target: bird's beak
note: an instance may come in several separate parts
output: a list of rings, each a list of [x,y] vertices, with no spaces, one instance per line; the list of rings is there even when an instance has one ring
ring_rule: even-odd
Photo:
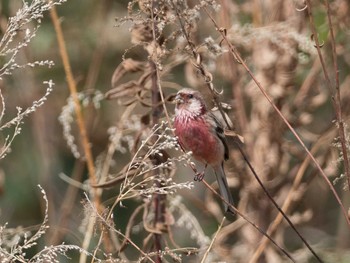
[[[176,104],[180,104],[184,102],[183,98],[179,95],[181,94],[177,94],[174,99],[174,101]]]

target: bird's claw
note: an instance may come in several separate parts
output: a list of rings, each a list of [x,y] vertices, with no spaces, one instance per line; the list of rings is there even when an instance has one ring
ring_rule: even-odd
[[[197,173],[194,178],[194,181],[199,181],[199,182],[203,180],[205,174],[204,171],[203,172]]]

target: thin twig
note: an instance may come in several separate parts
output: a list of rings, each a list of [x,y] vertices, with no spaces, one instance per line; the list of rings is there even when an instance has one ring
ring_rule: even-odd
[[[79,189],[74,183],[69,183],[58,214],[58,223],[59,229],[55,229],[52,234],[49,240],[49,244],[59,244],[63,238],[66,234],[68,230],[67,226],[75,204],[79,202],[76,201]],[[76,160],[72,174],[72,177],[67,177],[73,181],[71,182],[81,182],[81,178],[82,178],[85,165],[81,160]]]
[[[273,204],[278,210],[282,215],[291,227],[310,251],[316,258],[319,262],[323,262],[296,228],[293,224],[288,217],[276,202],[267,190],[257,174],[254,169],[245,153],[237,142],[237,146],[241,154],[247,163],[249,168],[258,182],[260,186]],[[230,51],[233,52],[234,57],[238,59],[239,61],[249,73],[267,99],[270,103],[277,111],[288,126],[296,136],[298,136],[295,131],[276,106],[261,85],[256,79],[240,56],[240,55],[234,48],[231,43],[227,40],[226,35],[224,32],[226,30],[219,30],[218,26],[215,20],[211,15],[208,10],[204,7],[204,9],[207,14],[226,42],[230,47]],[[301,139],[300,142],[304,145]],[[306,146],[305,147],[307,150]]]
[[[132,228],[135,220],[138,214],[145,208],[146,204],[141,204],[143,205],[138,206],[133,212],[128,221],[125,232],[125,236],[128,238],[126,239],[125,238],[121,245],[119,251],[123,251],[128,243],[127,240],[128,239],[130,239],[131,233]]]
[[[275,206],[280,212],[297,234],[304,243],[319,261],[319,262],[323,262],[317,255],[308,243],[302,236],[298,231],[285,213],[281,209],[267,190],[256,173],[254,169],[250,163],[247,157],[239,145],[237,144],[241,152],[241,153],[248,165],[253,174],[265,193]],[[186,30],[180,18],[179,12],[173,2],[173,7],[178,17],[180,25],[190,47],[191,47],[193,55],[196,59],[197,54],[194,45],[190,40]],[[228,127],[232,129],[229,124],[220,107],[221,104],[218,101],[217,96],[214,96],[214,100],[220,111]],[[207,78],[207,74],[203,66],[199,61],[197,66],[203,76]],[[205,11],[212,21],[217,28],[217,23],[205,7],[203,7]],[[239,55],[240,54],[233,53],[234,57],[238,59],[242,64],[244,63]],[[206,81],[209,86],[210,90],[213,90],[211,81]],[[273,105],[271,98],[270,101],[274,107],[278,110],[274,103]],[[224,36],[227,43],[228,41],[225,34]],[[249,70],[245,64],[244,65],[249,72]],[[251,74],[251,75],[255,81],[255,77]],[[281,112],[282,117],[284,117]],[[223,33],[222,31],[219,32]]]
[[[149,63],[152,69],[152,73],[151,78],[152,84],[151,90],[152,96],[152,122],[153,126],[158,124],[160,115],[165,107],[165,104],[159,105],[162,99],[164,99],[159,88],[160,87],[159,82],[160,84],[157,66],[158,53],[157,55],[158,37],[159,33],[156,24],[154,10],[157,6],[156,2],[152,0],[151,7],[151,15],[152,29],[153,43],[155,46],[152,54],[150,54],[151,59]],[[154,211],[155,215],[154,224],[154,228],[156,229],[161,225],[165,224],[165,207],[166,195],[164,194],[155,193],[153,196]],[[156,255],[156,263],[162,263],[162,258],[158,252],[162,250],[162,235],[158,233],[154,233],[154,244]],[[162,187],[161,181],[156,179],[155,182],[156,186],[160,188]],[[155,157],[153,161],[157,165],[159,164],[159,160]],[[156,176],[159,171],[154,169],[153,174]]]
[[[135,248],[146,258],[151,262],[155,263],[150,257],[149,255],[148,255],[141,249],[130,239],[120,231],[118,230],[105,219],[97,210],[91,202],[88,197],[86,193],[85,196],[85,197],[88,202],[89,203],[94,215],[97,217],[93,216],[96,220],[98,218],[99,220],[103,222],[108,229],[116,233],[127,240],[128,244],[129,243]]]
[[[335,82],[333,86],[329,77],[324,61],[319,43],[317,31],[313,20],[311,2],[312,1],[308,0],[307,7],[308,15],[310,20],[310,24],[317,50],[320,61],[322,66],[323,72],[329,88],[332,92],[332,99],[335,110],[337,121],[338,126],[338,130],[341,146],[343,157],[344,168],[347,179],[348,185],[349,190],[350,188],[350,167],[347,149],[346,144],[346,134],[344,123],[342,118],[341,99],[340,94],[339,75],[339,71],[337,61],[337,56],[336,49],[334,32],[333,27],[329,4],[328,0],[325,1],[330,32],[331,39],[330,43],[331,43],[332,50],[333,64],[335,76]]]
[[[306,170],[311,160],[309,156],[303,161],[295,177],[291,188],[288,193],[286,198],[282,206],[282,210],[287,212],[290,208],[294,194],[298,189],[301,183]],[[310,151],[314,154],[318,151],[321,146],[325,145],[329,145],[335,133],[335,130],[334,133],[332,129],[324,135],[320,137]],[[257,262],[264,249],[268,243],[268,239],[263,237],[258,248],[256,250],[249,262],[249,263],[253,263]],[[271,235],[273,234],[281,222],[282,222],[283,216],[279,213],[276,217],[273,222],[269,227],[267,231],[268,234]]]
[[[209,252],[213,245],[222,227],[224,222],[225,222],[225,217],[223,217],[223,218],[218,228],[218,229],[213,238],[211,241],[211,242],[202,258],[201,263],[204,263],[209,253]]]
[[[270,236],[265,232],[257,225],[253,222],[247,217],[242,213],[235,207],[231,204],[229,203],[218,193],[207,183],[205,179],[202,180],[202,181],[208,189],[214,193],[217,196],[224,202],[232,208],[235,212],[235,213],[241,217],[252,226],[259,232],[271,241],[278,249],[280,251],[289,258],[292,262],[296,262],[293,258],[285,249],[280,246],[273,240],[271,236]]]
[[[278,114],[283,121],[287,126],[302,147],[313,162],[324,179],[327,183],[330,189],[337,201],[350,228],[350,220],[348,216],[344,206],[342,203],[340,198],[332,184],[313,155],[312,155],[310,151],[306,146],[303,141],[295,130],[288,121],[283,114],[278,108],[266,91],[260,83],[256,78],[249,68],[236,49],[227,38],[225,34],[225,30],[219,27],[214,19],[204,6],[204,9],[221,35],[229,47],[230,51],[233,55],[245,69],[257,86],[261,92],[268,101],[273,108]]]
[[[225,65],[228,65],[228,68],[225,67],[225,73],[228,72],[227,77],[231,83],[231,90],[234,95],[235,105],[235,115],[239,124],[239,126],[243,134],[248,128],[248,120],[246,110],[244,104],[245,99],[243,95],[242,91],[239,85],[237,85],[237,77],[232,73],[235,69],[235,63],[231,58],[231,54],[225,53],[223,58],[225,61]],[[219,12],[221,12],[220,17],[225,26],[229,26],[231,22],[231,15],[229,12],[229,6],[231,2],[230,0],[222,1],[222,7]]]
[[[299,237],[306,246],[319,262],[323,262],[320,258],[305,239],[296,228],[289,218],[286,214],[276,202],[264,185],[254,169],[250,162],[248,158],[238,143],[237,146],[241,154],[245,160],[254,176],[260,186],[273,204],[288,223],[293,230]]]
[[[190,39],[190,35],[189,34],[186,30],[184,25],[181,19],[180,11],[178,9],[176,4],[172,1],[171,1],[173,9],[175,10],[182,32],[191,50],[193,58],[196,60],[195,66],[203,77],[206,85],[207,87],[210,91],[213,97],[214,102],[223,118],[224,121],[227,127],[232,131],[233,127],[231,127],[230,123],[225,116],[225,114],[223,110],[222,105],[219,101],[218,96],[219,92],[217,92],[214,88],[212,81],[212,77],[210,73],[208,73],[203,64],[201,60],[201,56],[200,55],[196,50],[196,48],[194,44]]]

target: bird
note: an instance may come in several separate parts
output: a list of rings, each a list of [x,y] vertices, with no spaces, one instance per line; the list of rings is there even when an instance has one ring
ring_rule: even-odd
[[[236,214],[234,210],[230,205],[234,205],[233,199],[230,191],[224,169],[224,161],[229,159],[229,148],[224,133],[224,128],[220,122],[208,108],[203,97],[199,91],[188,88],[184,88],[178,91],[174,99],[176,104],[175,109],[175,113],[173,125],[175,134],[182,149],[186,151],[191,151],[193,158],[205,165],[205,170],[208,165],[212,167],[215,173],[220,193],[223,198],[226,202],[222,202],[226,213]],[[201,181],[204,177],[204,172],[195,175],[194,180]]]

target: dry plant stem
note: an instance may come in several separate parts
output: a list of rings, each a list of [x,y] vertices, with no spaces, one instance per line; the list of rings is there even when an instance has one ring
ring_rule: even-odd
[[[297,173],[292,186],[288,193],[288,194],[282,206],[282,210],[287,212],[289,210],[292,203],[293,196],[294,194],[298,189],[302,181],[302,179],[305,174],[305,172],[311,160],[309,156],[303,161],[303,162]],[[265,249],[266,245],[268,244],[268,240],[264,236],[263,239],[260,244],[258,248],[256,249],[254,254],[250,260],[249,263],[256,263],[261,255]],[[279,213],[276,217],[273,222],[269,227],[267,231],[268,234],[271,235],[275,232],[277,228],[282,221],[283,218],[281,214]],[[323,142],[323,137],[321,137],[314,146],[311,151],[314,155],[320,147],[322,145],[321,142]]]
[[[105,160],[103,166],[101,174],[101,178],[105,178],[108,176],[109,168],[111,167],[111,163],[113,158],[113,154],[115,153],[117,145],[117,143],[123,135],[121,132],[117,135],[119,136],[115,136],[109,145],[108,148]],[[136,105],[137,104],[132,104],[126,108],[121,118],[120,119],[119,123],[125,123],[125,122],[129,117],[134,109]],[[120,126],[119,125],[118,130],[122,130],[122,127]],[[99,182],[99,184],[103,184],[103,182]]]
[[[163,95],[160,89],[160,84],[156,58],[157,60],[158,58],[157,54],[158,38],[159,33],[156,24],[154,13],[154,9],[157,8],[157,1],[152,0],[151,16],[152,26],[153,43],[154,45],[153,54],[150,54],[151,61],[149,62],[153,72],[151,78],[152,85],[151,89],[152,99],[152,122],[153,126],[157,125],[159,121],[160,116],[165,106]],[[165,223],[165,211],[166,195],[162,194],[154,193],[154,210],[155,214],[154,227],[156,230],[159,226],[163,226]],[[162,259],[159,253],[162,249],[162,235],[154,232],[154,244],[156,255],[156,263],[161,263]],[[160,188],[162,187],[160,180],[155,180],[156,186]],[[158,165],[159,160],[154,157],[154,162]],[[156,177],[158,169],[152,171]],[[167,118],[169,119],[167,112],[166,114]],[[162,103],[163,105],[158,104]]]
[[[271,236],[270,236],[266,233],[258,226],[254,223],[247,217],[242,213],[235,207],[231,204],[229,203],[218,193],[207,183],[205,179],[202,180],[202,181],[208,189],[221,199],[224,202],[232,208],[235,212],[238,215],[242,218],[252,226],[259,232],[264,236],[270,240],[278,249],[280,251],[289,258],[292,262],[296,262],[293,258],[285,249],[280,246],[273,240]]]
[[[57,36],[59,48],[67,79],[68,86],[70,90],[71,95],[74,101],[76,117],[83,146],[86,160],[89,173],[89,177],[92,184],[96,184],[95,168],[94,166],[93,159],[90,147],[90,144],[88,140],[87,133],[84,121],[82,114],[81,107],[77,94],[76,85],[72,73],[67,52],[66,49],[62,31],[58,17],[55,7],[53,7],[50,11],[51,16],[55,29]],[[99,198],[96,194],[97,190],[93,190],[95,195],[94,200],[96,207],[99,207],[100,202]]]
[[[245,160],[253,174],[255,178],[264,192],[268,197],[280,213],[283,216],[290,226],[299,237],[306,246],[319,262],[323,262],[312,248],[300,233],[296,228],[284,211],[280,207],[273,198],[265,187],[264,185],[255,171],[251,164],[246,155],[238,143],[237,146],[239,149],[241,154]]]
[[[87,195],[85,193],[85,198],[89,203],[91,207],[94,211],[94,213],[96,216],[95,220],[96,219],[99,218],[105,225],[106,227],[112,231],[116,232],[119,235],[126,239],[128,243],[129,243],[141,253],[142,255],[143,256],[149,260],[150,262],[155,263],[151,258],[130,239],[121,232],[114,228],[114,226],[109,224],[103,216],[101,216],[94,206],[90,201]]]
[[[127,241],[129,243],[134,247],[146,258],[151,262],[155,263],[155,261],[154,261],[143,251],[130,239],[124,235],[120,231],[113,229],[117,234],[125,238]]]
[[[235,113],[237,114],[237,119],[242,132],[246,131],[248,122],[247,120],[247,116],[246,111],[244,105],[244,98],[241,90],[234,81],[231,81],[232,85],[231,89],[234,95],[236,105],[236,109]],[[223,0],[222,3],[223,8],[221,8],[221,14],[220,16],[221,20],[225,26],[229,26],[231,22],[231,16],[229,12],[229,2],[232,0]],[[224,54],[225,64],[228,65],[228,71],[234,72],[234,62],[231,58],[231,54],[226,53],[228,54]],[[229,80],[233,79],[230,75]]]
[[[346,139],[344,123],[342,117],[341,102],[339,84],[339,71],[337,61],[337,56],[335,44],[335,39],[333,30],[333,26],[330,12],[329,3],[327,0],[325,2],[330,33],[331,39],[332,54],[333,58],[333,63],[335,75],[335,82],[333,86],[329,77],[325,63],[322,54],[317,32],[313,18],[312,14],[312,10],[311,1],[307,0],[307,10],[310,22],[311,29],[316,46],[318,55],[321,63],[324,75],[329,88],[332,93],[332,100],[335,110],[337,121],[338,127],[338,131],[342,150],[343,158],[344,168],[347,179],[348,185],[348,189],[350,189],[350,167],[347,150],[346,143]]]
[[[226,125],[231,131],[233,129],[232,128],[226,117],[221,104],[218,99],[218,95],[216,91],[214,91],[214,88],[212,82],[212,78],[210,74],[208,74],[204,67],[204,66],[201,61],[201,57],[197,52],[194,44],[190,39],[189,32],[188,34],[183,23],[181,19],[181,16],[174,1],[171,1],[173,9],[175,10],[177,18],[178,18],[181,29],[189,46],[191,49],[193,57],[196,61],[195,67],[199,70],[200,74],[202,75],[207,86],[210,92],[212,93],[215,104],[218,108],[220,113],[221,114]]]
[[[295,95],[294,103],[296,107],[303,105],[304,101],[304,99],[307,95],[310,90],[313,86],[314,82],[318,77],[318,74],[321,68],[320,62],[317,60],[315,60],[307,76],[300,87],[296,96]]]
[[[155,217],[154,226],[156,229],[158,224],[163,225],[165,221],[164,215],[165,211],[165,205],[166,195],[155,193],[154,196],[154,201]],[[157,75],[155,74],[157,65],[152,61],[150,61],[152,69],[154,70],[152,77],[152,105],[158,105],[160,97],[159,90],[157,85],[158,81]],[[159,106],[153,106],[152,109],[152,120],[153,126],[157,124],[159,120],[160,111]],[[154,237],[155,241],[154,245],[157,252],[162,251],[161,239],[161,235],[155,232]],[[162,262],[161,255],[157,254],[156,261],[158,263]],[[161,185],[160,180],[156,180],[155,183],[160,189]],[[153,172],[156,177],[157,170]]]
[[[96,222],[96,218],[92,216],[91,216],[85,229],[86,233],[85,232],[84,239],[82,244],[82,248],[86,249],[89,247],[90,241],[91,240],[93,236],[94,228]],[[79,259],[79,263],[83,263],[87,261],[87,256],[82,254],[81,254]],[[95,254],[95,252],[94,255],[92,259],[93,262]]]
[[[69,89],[74,102],[75,110],[80,136],[84,151],[91,184],[96,184],[97,180],[96,181],[95,169],[92,155],[85,125],[84,120],[82,115],[81,106],[78,98],[76,84],[74,80],[64,39],[62,30],[55,7],[53,6],[50,11],[51,18],[56,32],[59,49],[63,64],[66,76]],[[98,193],[98,189],[93,188],[92,190],[93,197],[93,201],[98,211],[102,210],[100,200]],[[81,255],[80,262],[86,262],[86,256],[83,252]],[[87,245],[85,248],[83,245],[83,249],[87,249],[89,243],[86,239],[90,235],[85,236],[84,244]],[[107,248],[109,243],[107,239],[104,239]],[[90,232],[94,228],[90,228]]]
[[[145,208],[146,204],[142,204],[144,205],[141,205],[135,209],[129,219],[129,221],[126,227],[125,234],[125,236],[129,239],[130,239],[131,233],[132,228],[137,215]],[[127,239],[125,239],[122,243],[119,250],[120,251],[124,250],[127,244]]]
[[[57,37],[60,53],[62,60],[65,72],[70,93],[74,101],[75,111],[78,126],[85,155],[87,166],[89,173],[89,177],[92,184],[96,184],[96,180],[95,169],[94,164],[87,133],[84,121],[82,114],[81,106],[77,94],[77,90],[76,85],[71,69],[68,54],[66,48],[64,39],[61,27],[55,7],[50,10],[51,17],[53,22]],[[94,201],[96,205],[100,203],[98,196],[94,196]]]
[[[117,146],[117,142],[119,141],[121,136],[123,135],[121,131],[123,127],[119,126],[118,129],[118,134],[116,134],[108,147],[108,148],[105,160],[102,168],[101,175],[101,182],[99,182],[99,185],[104,185],[105,178],[107,178],[109,170],[111,166],[111,162]],[[134,109],[136,105],[132,104],[126,108],[121,118],[119,123],[123,123],[127,120]],[[107,218],[111,218],[114,208],[118,201],[117,201],[109,211]],[[100,241],[98,247],[97,245],[94,251],[94,255],[96,255],[98,248],[99,250]],[[119,255],[125,258],[125,255],[120,251],[119,250]],[[128,176],[123,176],[121,180],[126,180]],[[99,239],[101,240],[103,234],[102,232]],[[113,181],[112,185],[116,184]],[[126,240],[122,243],[126,243],[127,238]],[[123,246],[122,244],[121,247]]]
[[[319,262],[323,262],[322,261],[313,250],[307,242],[301,235],[297,230],[293,224],[289,219],[286,214],[285,214],[274,200],[272,196],[270,195],[253,168],[245,154],[239,145],[237,144],[240,150],[242,155],[249,166],[250,169],[254,175],[256,179],[268,197],[274,205],[280,212],[304,243],[318,260]],[[175,9],[180,22],[181,27],[189,45],[191,46],[194,57],[196,57],[196,53],[193,44],[190,40],[187,34],[179,16],[178,11],[175,5],[173,3],[173,8]],[[216,95],[212,92],[214,96],[214,100],[220,111],[228,127],[232,129],[227,121],[225,116],[221,108],[221,104],[219,103]],[[198,68],[203,76],[207,79],[207,75],[205,70],[201,64],[199,63]],[[204,6],[205,11],[217,28],[217,25],[215,21]],[[242,61],[238,54],[232,53],[232,54],[238,61]],[[207,83],[210,90],[212,91],[211,79]],[[278,110],[278,108],[273,104],[271,99],[269,98],[274,107]],[[253,79],[257,82],[252,74],[250,73]],[[250,72],[246,65],[244,64],[247,70]],[[226,38],[224,39],[228,42]],[[283,119],[285,117],[282,115]]]
[[[295,130],[284,116],[259,82],[246,64],[236,49],[230,42],[227,38],[225,33],[226,29],[218,27],[217,23],[206,8],[203,8],[212,21],[214,25],[225,41],[229,47],[230,51],[232,54],[244,68],[248,73],[264,96],[266,98],[273,108],[278,114],[283,121],[287,126],[302,147],[310,157],[313,162],[321,174],[323,178],[327,183],[338,203],[350,228],[350,220],[338,194],[330,181],[327,176],[324,172],[315,158],[306,146],[300,137]]]
[[[300,233],[299,232],[294,225],[290,220],[288,217],[276,202],[267,190],[257,174],[254,169],[245,153],[238,143],[237,142],[237,146],[246,163],[248,164],[249,168],[253,174],[255,178],[264,192],[273,204],[282,215],[291,227],[310,251],[316,258],[319,262],[323,262]],[[244,63],[238,53],[236,54],[237,53],[233,54],[241,63],[245,65],[246,70],[249,70]],[[204,9],[208,15],[215,25],[217,28],[217,25],[213,17],[211,16],[206,8],[204,8]],[[272,104],[278,111],[278,108],[272,103]],[[271,104],[272,100],[268,97],[268,98]],[[251,74],[252,78],[255,80],[254,76]],[[231,45],[230,47],[231,51],[233,51]],[[227,42],[228,42],[226,38],[225,36],[226,43]],[[282,117],[284,118],[284,117],[281,112]],[[219,30],[221,33],[223,32]]]
[[[209,252],[213,245],[222,227],[225,220],[225,218],[224,216],[219,226],[217,231],[214,236],[208,248],[203,256],[202,261],[201,259],[201,263],[204,263],[209,253]]]
[[[72,212],[77,195],[79,191],[79,188],[72,184],[68,184],[68,189],[67,189],[60,208],[57,226],[60,228],[55,229],[52,235],[49,240],[49,244],[57,244],[61,243],[63,238],[66,234],[68,230],[67,225],[69,220],[68,220]],[[79,160],[76,160],[73,172],[72,178],[74,181],[81,182],[81,180],[85,166],[83,162]]]

